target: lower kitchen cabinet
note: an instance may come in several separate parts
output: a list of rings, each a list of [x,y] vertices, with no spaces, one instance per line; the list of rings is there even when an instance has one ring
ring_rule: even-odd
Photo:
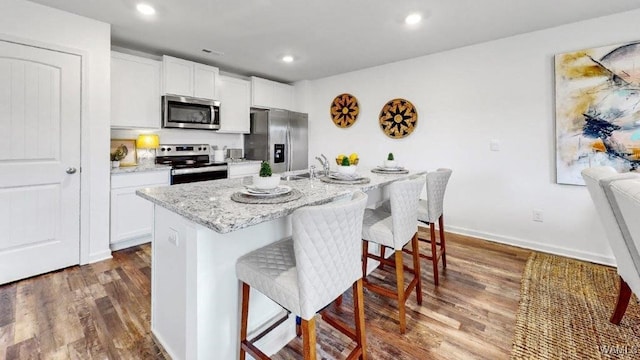
[[[153,204],[136,195],[136,190],[141,188],[170,185],[170,169],[166,170],[112,174],[111,176],[110,247],[112,251],[118,250],[148,242],[152,240],[153,218]]]
[[[228,162],[228,178],[237,178],[256,175],[259,173],[261,165],[261,161],[249,161],[245,162]]]

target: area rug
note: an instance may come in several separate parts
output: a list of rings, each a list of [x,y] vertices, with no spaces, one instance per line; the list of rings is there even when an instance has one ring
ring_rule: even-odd
[[[511,359],[640,359],[640,306],[637,298],[633,295],[621,324],[617,326],[610,323],[609,319],[617,301],[618,287],[618,277],[615,269],[590,263],[557,256],[534,252],[527,261],[521,285],[521,298],[516,319],[516,327]]]

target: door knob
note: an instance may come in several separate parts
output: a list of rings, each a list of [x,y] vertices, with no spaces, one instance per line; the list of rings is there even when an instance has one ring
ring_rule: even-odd
[[[76,173],[77,169],[73,167],[70,167],[66,169],[66,173],[68,174],[72,174]]]

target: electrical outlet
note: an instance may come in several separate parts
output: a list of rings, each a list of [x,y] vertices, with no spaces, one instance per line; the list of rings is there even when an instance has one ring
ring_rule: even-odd
[[[500,151],[500,141],[496,139],[492,139],[491,141],[490,139],[490,150],[493,151]]]
[[[538,222],[543,222],[543,211],[541,210],[535,210],[534,208],[533,213],[533,221]]]
[[[177,231],[173,229],[170,228],[170,232],[168,238],[169,243],[177,247],[179,246],[179,236]]]

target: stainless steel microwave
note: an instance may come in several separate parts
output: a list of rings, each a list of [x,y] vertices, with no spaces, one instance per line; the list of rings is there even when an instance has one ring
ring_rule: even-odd
[[[220,101],[188,97],[169,95],[162,96],[163,112],[163,128],[170,128],[199,129],[216,130],[220,129]]]

